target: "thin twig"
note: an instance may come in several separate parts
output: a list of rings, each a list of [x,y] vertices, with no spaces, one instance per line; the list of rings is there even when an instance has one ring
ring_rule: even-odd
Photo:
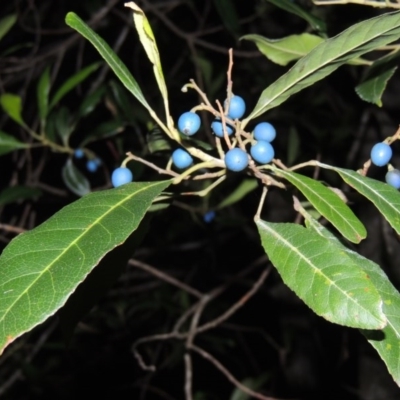
[[[14,233],[18,234],[26,232],[26,229],[22,228],[7,224],[1,223],[0,224],[0,229],[5,231]]]
[[[239,300],[224,313],[218,317],[213,320],[198,327],[196,333],[204,332],[205,331],[216,327],[233,315],[236,311],[245,305],[248,301],[260,288],[265,281],[269,274],[271,270],[270,266],[261,274],[259,278],[254,284],[249,291],[242,296]]]
[[[190,294],[200,299],[202,299],[204,295],[196,289],[195,289],[188,285],[171,276],[141,261],[134,259],[130,259],[129,264],[139,268],[155,276],[164,281],[169,283]]]
[[[265,396],[252,390],[245,386],[232,375],[220,362],[209,353],[202,349],[194,345],[192,345],[191,349],[199,354],[204,358],[211,362],[214,366],[224,374],[227,379],[243,392],[258,399],[263,400],[278,400],[275,398]]]
[[[185,383],[184,388],[185,396],[186,400],[193,400],[192,392],[192,388],[193,370],[191,357],[190,353],[186,353],[184,356],[185,366]]]

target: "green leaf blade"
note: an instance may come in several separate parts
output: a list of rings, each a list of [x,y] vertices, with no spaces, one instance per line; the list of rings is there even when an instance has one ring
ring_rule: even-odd
[[[372,202],[398,234],[400,234],[400,194],[396,189],[386,183],[364,176],[356,172],[351,170],[333,167],[325,164],[319,163],[320,166],[324,168],[336,171],[348,185],[349,185]]]
[[[294,94],[322,79],[334,71],[340,66],[376,48],[384,45],[396,40],[400,37],[400,11],[388,13],[354,25],[335,37],[327,40],[319,45],[299,61],[285,74],[263,91],[254,109],[247,118],[243,120],[244,127],[250,119],[254,119],[270,109],[281,104]]]
[[[0,20],[0,40],[5,36],[16,22],[17,20],[17,14],[11,14],[5,17]]]
[[[339,196],[332,190],[326,187],[321,183],[311,178],[293,172],[280,170],[278,174],[282,176],[294,185],[306,197],[319,213],[327,219],[347,239],[354,243],[358,243],[367,236],[366,230],[361,221],[357,218],[353,212]]]
[[[33,198],[38,197],[42,195],[42,191],[38,188],[23,186],[12,186],[6,188],[0,192],[0,206],[13,203],[15,202]]]
[[[78,85],[82,82],[95,71],[99,68],[100,64],[101,63],[97,62],[86,67],[70,77],[64,82],[54,95],[50,102],[49,109],[51,109],[66,95]]]
[[[98,35],[73,12],[69,12],[66,17],[66,21],[67,25],[76,30],[92,44],[107,63],[126,88],[131,92],[146,109],[151,110],[150,106],[147,102],[138,84],[126,66],[105,41]]]
[[[90,193],[90,183],[86,178],[73,163],[71,158],[68,158],[62,170],[62,177],[65,184],[70,190],[78,196],[83,196]]]
[[[356,264],[349,264],[348,257],[342,254],[324,238],[299,225],[270,223],[258,219],[256,222],[264,249],[272,262],[279,272],[284,282],[315,312],[329,321],[347,326],[365,329],[382,329],[386,324],[386,318],[382,311],[382,301],[377,290],[371,282],[367,275]]]
[[[22,118],[22,100],[20,96],[9,93],[5,93],[0,96],[0,104],[5,112],[9,115],[9,117],[20,125],[24,127],[26,126]]]
[[[296,35],[292,35],[279,39],[269,39],[260,35],[254,34],[244,35],[241,39],[249,40],[254,42],[261,53],[265,55],[270,60],[278,65],[285,66],[290,62],[299,59],[309,53],[311,50],[324,41],[324,39],[318,36],[307,33]]]
[[[355,88],[356,92],[362,100],[378,105],[380,107],[382,106],[382,102],[381,98],[389,80],[393,75],[397,69],[400,56],[400,51],[390,54],[375,61],[368,69],[361,83]]]
[[[300,17],[307,21],[313,29],[325,32],[326,30],[326,25],[324,21],[316,17],[310,13],[306,11],[300,6],[296,4],[290,0],[267,0],[267,1],[284,10]]]
[[[137,227],[155,198],[169,185],[169,181],[146,183],[131,183],[119,188],[89,194],[76,202],[67,206],[44,223],[33,230],[16,237],[6,248],[0,257],[0,290],[2,294],[2,301],[0,305],[0,352],[17,337],[41,323],[61,307],[78,285],[109,251],[123,243],[126,239]]]
[[[37,96],[39,115],[42,127],[43,129],[45,125],[45,120],[47,116],[49,108],[49,103],[50,81],[50,69],[51,68],[47,67],[40,77],[37,88]]]
[[[310,223],[310,227],[317,233],[329,240],[332,244],[336,246],[338,252],[343,252],[350,258],[349,263],[354,263],[367,273],[371,281],[378,291],[383,301],[383,311],[388,321],[386,326],[382,331],[378,331],[363,330],[361,331],[371,345],[375,348],[386,365],[395,382],[400,386],[400,294],[392,284],[382,269],[374,262],[351,250],[346,247],[333,235],[324,227],[314,220]]]
[[[23,143],[16,139],[12,136],[2,131],[0,131],[0,155],[3,155],[11,152],[16,150],[30,148],[29,144]]]

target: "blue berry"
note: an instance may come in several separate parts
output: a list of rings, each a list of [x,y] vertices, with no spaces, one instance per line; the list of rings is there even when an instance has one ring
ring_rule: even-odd
[[[188,167],[193,164],[193,159],[189,153],[184,150],[180,148],[177,148],[172,154],[172,160],[175,166],[180,169],[184,169]]]
[[[112,184],[114,187],[118,187],[127,183],[132,182],[133,178],[133,175],[131,171],[126,167],[119,167],[114,170],[112,174],[111,179]]]
[[[221,138],[224,137],[223,130],[223,125],[221,121],[217,119],[212,122],[211,127],[215,135]],[[229,137],[233,132],[233,128],[230,126],[226,124],[225,123],[227,133]]]
[[[253,159],[259,163],[264,164],[271,162],[275,155],[273,146],[268,142],[266,141],[261,140],[251,147],[250,152]]]
[[[199,130],[201,122],[200,118],[196,113],[190,112],[185,112],[179,117],[178,122],[178,127],[179,131],[188,136],[190,136],[194,134]]]
[[[84,157],[84,151],[81,149],[79,148],[74,151],[74,156],[76,159],[80,159]]]
[[[271,142],[275,139],[276,135],[276,131],[273,125],[267,122],[262,122],[258,124],[257,124],[254,129],[254,138],[257,140],[261,140],[269,142]]]
[[[383,166],[387,165],[390,160],[392,156],[392,151],[391,147],[387,144],[382,142],[383,143],[378,143],[374,145],[371,151],[371,162],[377,166]]]
[[[86,167],[88,171],[93,173],[96,172],[100,164],[100,160],[96,159],[90,159],[92,160],[88,160],[86,164]]]
[[[211,223],[215,217],[216,215],[215,211],[211,210],[209,211],[208,212],[204,214],[203,219],[205,223]]]
[[[231,98],[228,111],[228,117],[232,119],[240,119],[244,114],[246,110],[246,105],[242,97],[234,95]],[[225,105],[227,101],[228,100],[225,100]]]
[[[400,189],[400,171],[396,169],[394,169],[387,172],[385,178],[386,182],[391,186],[397,189]]]
[[[225,154],[225,162],[226,168],[232,171],[238,172],[243,170],[247,167],[248,163],[248,156],[246,152],[239,148],[234,148],[230,150]]]

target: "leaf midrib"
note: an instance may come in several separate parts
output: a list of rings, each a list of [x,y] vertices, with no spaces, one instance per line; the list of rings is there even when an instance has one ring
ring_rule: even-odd
[[[36,283],[44,274],[48,272],[53,265],[69,250],[82,238],[89,232],[96,227],[98,223],[114,210],[125,202],[128,201],[139,193],[157,185],[157,183],[144,187],[136,191],[113,206],[105,213],[100,216],[91,224],[89,229],[85,230],[64,249],[54,260],[39,273],[37,278],[21,292],[21,293],[15,300],[5,311],[3,315],[0,319],[0,323],[3,323],[6,317],[10,311],[14,306]]]
[[[297,247],[295,247],[290,243],[283,237],[278,233],[271,228],[263,221],[259,219],[258,223],[264,227],[278,239],[288,246],[292,251],[296,253],[309,265],[316,271],[318,271],[334,286],[350,300],[356,305],[360,307],[369,313],[373,318],[379,322],[383,322],[371,314],[370,310],[365,308],[365,307],[358,303],[350,296],[345,292],[320,269],[319,269],[307,258],[306,258],[304,254],[299,251]]]
[[[392,26],[391,28],[376,34],[367,41],[359,43],[355,46],[345,52],[339,54],[332,58],[326,59],[324,63],[318,65],[318,67],[308,71],[307,73],[300,76],[295,80],[288,86],[287,85],[266,103],[253,115],[253,111],[247,119],[255,118],[255,116],[259,115],[260,111],[265,108],[292,87],[304,80],[317,71],[332,63],[333,60],[336,60],[352,52],[361,46],[364,46],[378,37],[385,35],[386,33],[399,28],[399,26],[394,27]],[[336,38],[334,37],[327,40],[316,47],[309,53],[308,53],[306,57],[312,54],[312,52],[317,51],[319,46],[332,40]],[[279,78],[277,82],[282,79],[283,80],[288,77],[286,74]],[[304,60],[303,58],[299,61]]]
[[[291,179],[292,178],[302,186],[304,191],[308,191],[307,190],[317,197],[337,216],[342,217],[342,214],[333,205],[331,208],[330,203],[329,203],[324,199],[326,198],[319,196],[318,192],[314,191],[308,186],[302,182],[294,175],[290,174]],[[348,220],[344,218],[341,218],[341,219],[348,228],[349,230],[353,232],[353,233],[357,239],[360,239],[360,234],[359,236],[358,232]],[[332,224],[337,227],[338,224],[334,221],[331,221]],[[331,194],[335,196],[335,192],[333,192],[329,194]],[[338,199],[337,200],[341,201],[339,197],[337,195]],[[354,223],[358,222],[353,219]],[[302,193],[307,197],[304,192]],[[315,206],[316,208],[319,206]]]

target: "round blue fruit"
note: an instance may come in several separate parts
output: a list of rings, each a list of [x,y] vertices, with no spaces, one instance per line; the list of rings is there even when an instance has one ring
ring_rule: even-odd
[[[384,166],[388,164],[392,156],[392,150],[390,146],[387,144],[382,142],[374,145],[371,151],[371,162],[377,166]]]
[[[254,145],[250,148],[250,153],[254,160],[262,164],[266,164],[271,162],[275,155],[273,146],[268,142],[266,141],[260,140]]]
[[[212,129],[215,135],[221,138],[224,137],[223,129],[223,125],[221,121],[219,120],[214,120],[211,125],[211,129]],[[233,128],[230,126],[226,124],[226,131],[229,137],[233,132]]]
[[[205,223],[211,223],[214,219],[216,215],[215,211],[211,210],[209,211],[208,212],[204,214],[203,219]]]
[[[86,167],[88,171],[93,173],[97,171],[98,168],[101,163],[99,159],[90,159],[92,160],[88,160],[86,164]]]
[[[262,122],[258,124],[257,124],[254,129],[254,138],[257,140],[261,140],[269,142],[271,142],[275,139],[276,135],[276,131],[273,125],[267,122]]]
[[[201,122],[200,118],[196,113],[192,112],[185,112],[179,117],[178,122],[178,127],[179,131],[188,136],[194,135],[199,129],[201,124]]]
[[[228,111],[228,117],[232,119],[240,119],[244,114],[246,110],[246,105],[242,97],[234,95],[231,98]],[[225,100],[225,104],[226,102],[228,100]]]
[[[397,189],[400,189],[400,171],[396,169],[394,169],[387,172],[385,178],[386,182],[391,186]]]
[[[188,167],[193,164],[193,159],[189,153],[184,150],[180,148],[177,148],[172,154],[172,159],[173,163],[176,167],[180,169],[184,169]]]
[[[248,156],[246,152],[239,148],[234,148],[230,150],[225,154],[225,164],[227,169],[236,172],[244,170],[247,167],[248,163]]]
[[[74,156],[76,159],[80,159],[84,157],[84,153],[83,149],[78,148],[78,150],[77,148],[74,152]]]
[[[119,167],[113,171],[111,178],[112,185],[115,187],[118,187],[127,183],[129,183],[133,181],[133,175],[131,171],[126,167]]]

